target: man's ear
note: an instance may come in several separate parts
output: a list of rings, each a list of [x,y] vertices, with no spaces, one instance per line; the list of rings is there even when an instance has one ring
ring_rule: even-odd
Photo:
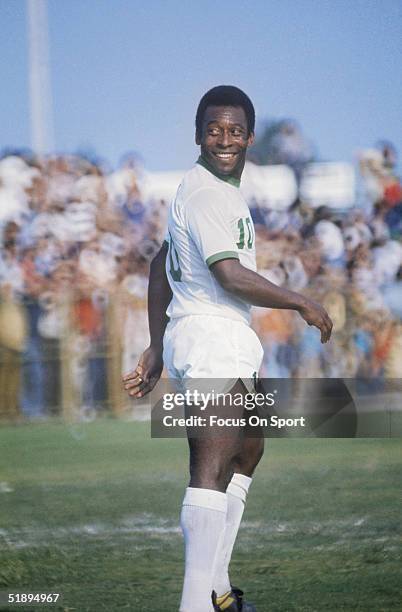
[[[250,146],[254,143],[255,137],[254,132],[251,132],[248,138],[248,146]]]
[[[200,135],[199,135],[197,130],[196,129],[195,136],[195,142],[198,147],[201,143],[201,140]]]

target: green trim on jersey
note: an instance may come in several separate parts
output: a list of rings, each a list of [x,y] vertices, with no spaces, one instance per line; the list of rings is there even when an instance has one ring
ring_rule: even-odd
[[[226,259],[239,259],[238,253],[233,251],[223,251],[215,254],[207,258],[206,263],[208,267],[217,262]]]
[[[196,163],[200,164],[202,166],[218,178],[230,184],[235,187],[239,188],[240,186],[240,180],[234,177],[228,176],[223,175],[216,172],[210,164],[200,155]]]

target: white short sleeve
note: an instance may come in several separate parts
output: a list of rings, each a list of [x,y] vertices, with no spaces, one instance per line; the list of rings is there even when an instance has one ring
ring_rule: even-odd
[[[218,261],[225,259],[234,258],[239,259],[237,246],[233,234],[231,226],[231,217],[229,203],[225,195],[221,192],[213,188],[203,188],[194,193],[189,199],[186,204],[186,214],[188,230],[206,264],[210,266]]]

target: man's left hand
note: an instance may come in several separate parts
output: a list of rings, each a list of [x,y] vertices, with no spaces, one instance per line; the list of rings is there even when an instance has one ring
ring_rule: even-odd
[[[124,389],[126,390],[131,397],[140,398],[144,396],[152,390],[160,378],[163,368],[162,352],[150,346],[144,352],[141,356],[137,367],[130,373],[126,374],[123,378]]]

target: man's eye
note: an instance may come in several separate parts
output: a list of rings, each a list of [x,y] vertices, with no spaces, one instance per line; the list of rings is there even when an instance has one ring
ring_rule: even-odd
[[[216,129],[210,129],[208,132],[208,134],[215,136],[219,134],[219,131]]]
[[[243,135],[243,130],[237,129],[233,130],[232,131],[232,135],[236,137],[239,137]]]

